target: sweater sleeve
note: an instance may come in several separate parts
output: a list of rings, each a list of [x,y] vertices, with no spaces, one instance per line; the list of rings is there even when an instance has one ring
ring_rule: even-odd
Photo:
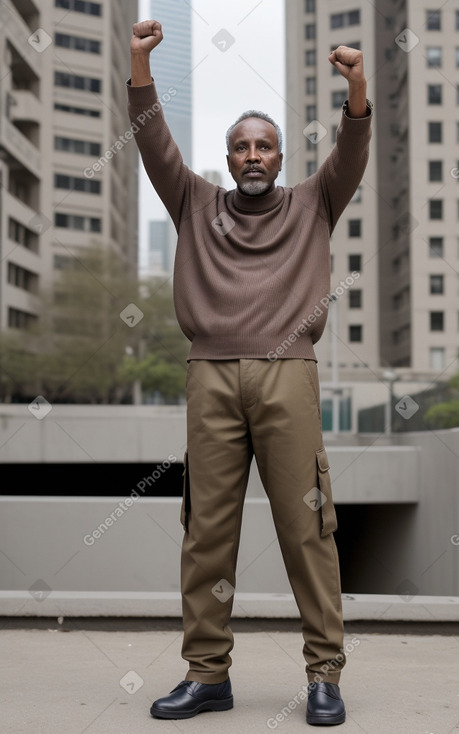
[[[320,204],[319,212],[328,221],[331,235],[336,225],[338,220],[357,189],[363,177],[368,161],[371,136],[371,124],[373,116],[373,105],[368,107],[368,115],[363,118],[351,118],[347,115],[344,106],[337,134],[336,144],[329,155],[314,175],[318,189]]]
[[[174,140],[166,121],[157,93],[154,81],[145,86],[133,87],[128,79],[126,84],[128,97],[128,112],[133,133],[147,174],[158,195],[169,213],[177,231],[182,217],[189,213],[190,197],[195,196],[195,205],[200,208],[199,200],[211,198],[216,187],[193,172],[184,162],[180,151]]]

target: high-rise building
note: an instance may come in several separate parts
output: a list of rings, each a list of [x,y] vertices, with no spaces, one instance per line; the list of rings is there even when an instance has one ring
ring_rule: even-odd
[[[163,107],[166,120],[173,136],[181,152],[184,162],[191,167],[192,161],[192,33],[191,5],[185,0],[154,0],[151,4],[150,17],[161,22],[164,39],[151,56],[151,70],[160,100],[164,100]],[[154,275],[170,274],[172,271],[176,245],[176,234],[172,221],[161,204],[163,220],[158,219],[151,222],[149,228],[149,253],[163,251],[165,241],[168,249],[160,264],[148,257],[147,272]],[[156,194],[152,189],[148,195],[159,201]],[[162,225],[162,221],[167,222],[167,233]],[[167,269],[163,268],[167,262]]]
[[[415,378],[445,379],[457,371],[459,318],[458,295],[459,238],[456,231],[459,207],[458,160],[459,126],[457,122],[459,51],[459,2],[455,0],[434,10],[428,0],[343,0],[339,3],[304,0],[300,3],[286,3],[287,61],[287,184],[292,185],[315,172],[333,146],[348,83],[328,62],[328,53],[341,44],[362,49],[370,99],[376,104],[370,160],[359,189],[342,216],[332,236],[332,290],[338,297],[331,305],[327,328],[316,349],[324,377],[331,380],[332,366],[336,362],[343,380],[373,379],[381,368],[394,367],[398,373]]]
[[[78,257],[78,248],[93,245],[119,255],[127,269],[135,273],[137,268],[137,199],[138,153],[130,131],[125,83],[129,75],[129,42],[137,13],[136,7],[127,0],[80,2],[76,0],[51,0],[41,3],[30,0],[5,1],[0,4],[0,54],[5,61],[0,78],[0,102],[1,238],[0,329],[24,330],[36,323],[40,312],[39,294],[73,258]]]

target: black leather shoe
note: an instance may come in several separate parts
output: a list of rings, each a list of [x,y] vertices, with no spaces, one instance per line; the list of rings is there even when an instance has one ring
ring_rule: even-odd
[[[204,711],[223,711],[233,708],[233,697],[229,677],[226,681],[216,684],[207,684],[191,681],[182,681],[170,692],[169,696],[156,700],[151,707],[150,712],[153,717],[167,719],[181,719],[190,718]]]
[[[308,699],[306,717],[307,723],[313,725],[335,725],[343,723],[346,717],[345,706],[340,694],[339,686],[335,684],[323,682],[311,683],[308,686]]]

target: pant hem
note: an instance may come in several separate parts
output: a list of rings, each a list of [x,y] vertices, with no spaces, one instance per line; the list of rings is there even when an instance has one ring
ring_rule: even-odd
[[[228,672],[222,673],[221,674],[215,673],[198,673],[190,669],[186,675],[185,680],[189,681],[193,681],[205,684],[216,684],[225,682],[229,678]]]

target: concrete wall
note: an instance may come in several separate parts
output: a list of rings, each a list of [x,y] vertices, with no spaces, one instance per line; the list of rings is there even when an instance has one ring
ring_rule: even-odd
[[[180,550],[182,531],[179,521],[180,497],[141,497],[126,505],[124,496],[92,497],[14,496],[8,494],[7,475],[15,465],[30,462],[68,462],[70,467],[77,462],[102,461],[160,462],[172,454],[181,462],[186,441],[184,408],[180,406],[109,407],[56,406],[39,421],[26,406],[0,406],[0,457],[3,478],[0,502],[0,614],[43,614],[50,604],[68,608],[102,595],[112,612],[133,614],[148,601],[152,616],[170,612],[169,600],[178,603]],[[398,435],[390,444],[386,436],[353,436],[346,446],[325,437],[339,521],[336,537],[342,559],[344,594],[392,594],[409,603],[419,595],[459,595],[459,430]],[[292,599],[268,505],[254,462],[247,493],[239,558],[237,591],[248,598],[270,598],[275,606]],[[93,533],[110,515],[113,519],[97,537]]]

